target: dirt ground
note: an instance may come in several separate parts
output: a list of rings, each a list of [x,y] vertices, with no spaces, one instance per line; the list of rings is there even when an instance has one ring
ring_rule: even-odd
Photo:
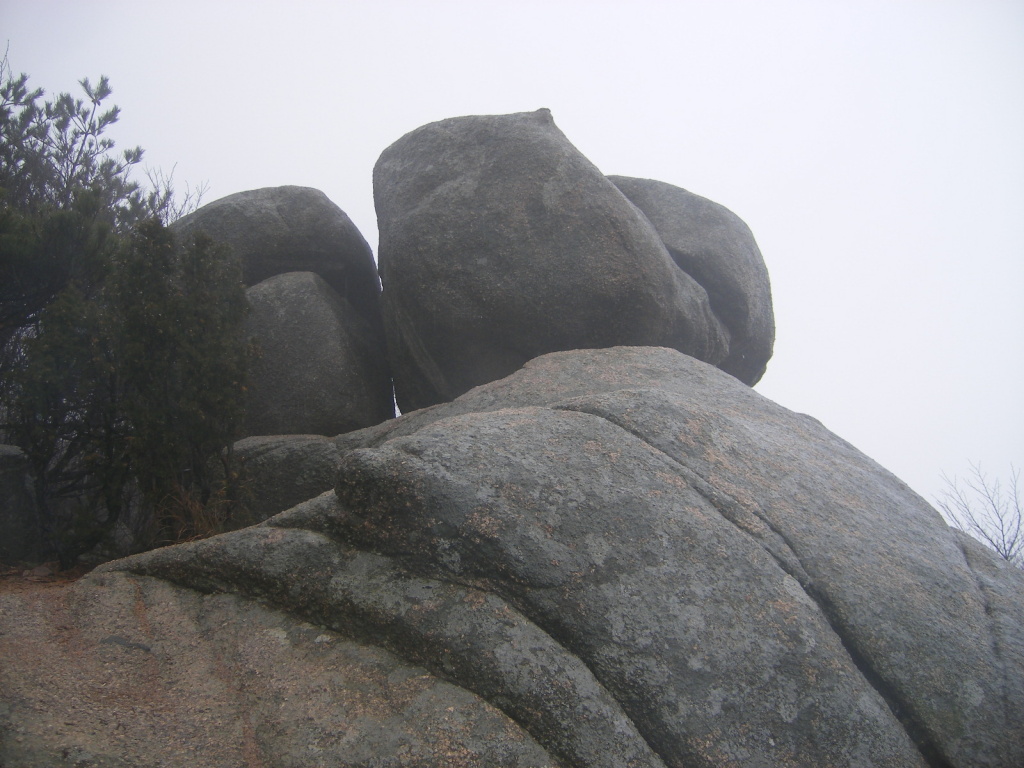
[[[74,568],[61,572],[58,562],[54,561],[34,566],[30,565],[12,565],[0,563],[0,593],[6,593],[65,586],[74,582],[81,578],[91,571],[94,566],[79,565]]]

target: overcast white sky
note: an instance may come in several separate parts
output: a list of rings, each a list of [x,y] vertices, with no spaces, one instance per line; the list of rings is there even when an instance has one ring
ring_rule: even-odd
[[[124,146],[143,145],[148,165],[175,171],[177,182],[209,182],[207,201],[245,189],[286,184],[318,187],[350,215],[376,250],[371,171],[380,152],[409,130],[444,117],[549,109],[567,137],[605,173],[660,179],[720,202],[752,227],[771,274],[777,324],[775,355],[757,391],[792,409],[808,413],[893,471],[931,501],[942,488],[941,472],[963,476],[973,461],[1004,477],[1011,462],[1024,466],[1024,7],[1020,0],[780,0],[465,2],[350,0],[341,2],[0,0],[0,44],[9,40],[9,63],[51,93],[77,89],[76,80],[108,75],[123,116],[113,135]]]

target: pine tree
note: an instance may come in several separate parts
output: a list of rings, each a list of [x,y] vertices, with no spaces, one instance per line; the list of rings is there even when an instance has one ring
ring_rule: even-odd
[[[164,542],[201,534],[202,520],[195,519],[207,509],[215,492],[209,459],[230,445],[241,421],[248,353],[242,338],[242,323],[248,310],[239,265],[224,248],[201,234],[186,247],[178,248],[171,233],[154,219],[141,226],[125,258],[119,262],[110,283],[110,310],[115,319],[118,368],[123,380],[123,411],[130,430],[129,456],[143,496],[155,511],[158,537]]]
[[[108,534],[137,492],[157,519],[152,540],[162,542],[200,534],[215,525],[208,513],[218,491],[208,469],[210,458],[229,448],[241,414],[247,356],[240,329],[247,307],[238,264],[225,249],[202,236],[179,246],[163,223],[199,200],[189,195],[177,204],[169,177],[156,175],[154,188],[146,191],[129,176],[143,156],[139,147],[118,154],[104,133],[119,117],[118,107],[103,108],[112,91],[105,76],[95,85],[81,80],[84,100],[65,94],[41,104],[42,90],[29,90],[27,76],[12,76],[5,57],[0,63],[0,437],[23,448],[34,471],[40,535],[65,567]]]

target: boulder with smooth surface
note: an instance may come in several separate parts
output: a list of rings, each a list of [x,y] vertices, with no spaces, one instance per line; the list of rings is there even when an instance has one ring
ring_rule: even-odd
[[[173,223],[170,229],[181,238],[201,230],[216,241],[228,244],[241,262],[245,284],[250,287],[268,278],[282,273],[308,271],[319,275],[373,327],[379,329],[379,303],[380,285],[372,252],[365,239],[348,216],[321,191],[302,186],[278,186],[239,192],[211,202]]]
[[[715,364],[728,355],[728,332],[712,312],[705,288],[676,266],[653,227],[602,173],[576,149],[555,125],[549,110],[542,109],[532,113],[451,118],[415,129],[385,150],[374,168],[374,197],[380,233],[379,260],[383,286],[382,305],[398,405],[403,412],[450,400],[475,386],[509,375],[530,359],[550,351],[631,344],[671,347]]]
[[[269,278],[246,291],[252,311],[246,321],[246,332],[258,348],[258,357],[250,366],[244,427],[245,435],[308,434],[333,435],[376,424],[395,415],[385,352],[380,339],[363,317],[320,276],[310,272],[291,272]]]
[[[729,354],[717,366],[752,386],[762,377],[773,351],[775,328],[769,276],[759,249],[749,228],[740,218],[723,206],[678,187],[660,181],[609,175],[610,180],[639,208],[653,225],[676,264],[699,283],[707,292],[712,310],[729,331]]]

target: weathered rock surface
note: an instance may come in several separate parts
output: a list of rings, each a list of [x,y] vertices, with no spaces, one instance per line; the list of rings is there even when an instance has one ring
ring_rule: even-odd
[[[37,717],[32,754],[85,742],[86,725],[64,739],[45,730],[46,722],[76,722],[75,701],[99,681],[125,681],[124,696],[145,690],[174,690],[196,650],[247,667],[217,676],[235,695],[216,727],[256,737],[263,755],[285,754],[280,743],[335,743],[352,729],[382,740],[399,715],[436,723],[429,714],[368,707],[353,715],[340,682],[328,692],[301,687],[285,706],[279,689],[263,690],[283,676],[308,686],[324,670],[310,648],[286,659],[239,651],[242,643],[264,643],[264,626],[295,644],[319,631],[364,654],[371,645],[456,687],[479,712],[482,699],[508,716],[471,750],[477,765],[517,764],[481,749],[506,750],[523,764],[674,766],[1018,766],[1024,758],[1024,575],[949,529],[934,510],[891,475],[812,419],[774,405],[720,370],[665,348],[618,348],[550,354],[457,400],[346,436],[337,488],[251,528],[113,563],[69,592],[65,632],[115,619],[86,600],[112,587],[143,598],[115,615],[132,626],[96,629],[91,651],[156,656],[111,679],[96,665],[78,688],[54,681],[45,707],[24,693],[26,677],[0,667],[0,686],[15,693],[5,715],[12,725]],[[230,603],[232,613],[167,623],[217,628],[217,637],[161,646],[167,604],[187,606],[191,616]],[[394,765],[438,763],[429,739],[410,745]],[[66,652],[53,628],[32,648],[50,655]],[[144,723],[160,706],[134,699],[134,717]],[[205,734],[202,715],[177,714],[183,727]],[[300,719],[311,696],[318,702],[314,725]],[[247,610],[266,617],[246,631]],[[253,716],[242,704],[269,700]],[[180,744],[180,729],[159,744]]]
[[[333,488],[339,467],[341,452],[333,439],[318,435],[268,435],[250,437],[236,442],[233,447],[234,455],[241,469],[245,505],[249,514],[245,520],[232,520],[232,527],[243,527],[263,520]]]
[[[309,271],[318,274],[359,312],[372,327],[379,328],[379,303],[380,285],[372,252],[365,239],[345,213],[319,190],[297,186],[280,186],[240,192],[211,202],[172,224],[171,229],[180,237],[201,230],[215,240],[229,244],[241,261],[246,285],[252,286],[272,276],[289,272]]]
[[[109,768],[231,768],[337,766],[552,766],[543,750],[519,726],[477,696],[383,650],[299,620],[275,608],[229,594],[203,594],[155,579],[119,574],[91,577],[68,588],[41,587],[31,591],[0,593],[0,764],[8,768],[104,767]]]
[[[291,272],[271,277],[246,291],[252,311],[246,322],[246,333],[259,345],[259,358],[251,365],[246,403],[245,435],[300,434],[332,435],[376,424],[394,415],[391,385],[383,343],[367,322],[317,274],[309,272]]]
[[[36,512],[28,460],[23,451],[16,446],[0,445],[0,562],[30,561],[36,558],[42,550],[42,542],[36,524]]]
[[[723,206],[675,186],[659,181],[611,175],[610,180],[643,212],[654,226],[676,264],[707,291],[712,310],[729,331],[729,354],[717,366],[751,386],[761,379],[773,351],[775,328],[769,277],[763,259],[750,230],[740,218]]]
[[[559,131],[546,108],[532,113],[452,118],[415,129],[384,151],[374,168],[374,195],[380,233],[379,261],[383,286],[382,305],[398,405],[403,412],[450,400],[475,386],[509,375],[529,359],[551,351],[630,344],[672,347],[715,364],[728,355],[728,333],[712,312],[705,289],[675,264],[649,222]]]

